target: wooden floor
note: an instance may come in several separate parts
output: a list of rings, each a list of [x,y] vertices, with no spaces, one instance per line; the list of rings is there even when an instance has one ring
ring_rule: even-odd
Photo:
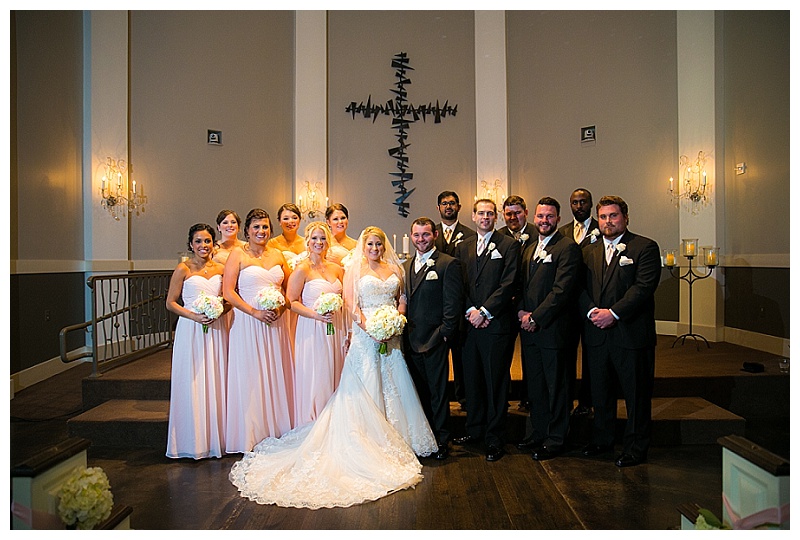
[[[575,425],[567,454],[551,461],[537,462],[508,443],[508,455],[496,463],[486,462],[481,446],[454,447],[450,458],[444,461],[423,460],[424,480],[415,487],[369,503],[348,508],[309,510],[263,506],[242,498],[226,477],[237,456],[198,461],[167,459],[162,450],[127,448],[89,448],[89,466],[100,466],[108,473],[116,503],[132,506],[131,525],[138,530],[173,529],[228,530],[251,529],[297,530],[312,529],[364,530],[525,529],[675,529],[679,527],[678,504],[694,502],[721,514],[721,448],[715,444],[652,447],[647,464],[621,470],[613,465],[614,454],[585,459],[579,451],[585,426]],[[66,420],[82,411],[80,382],[89,372],[89,365],[81,365],[49,380],[19,392],[11,402],[10,445],[12,465],[67,437]],[[657,351],[657,372],[672,372],[676,377],[707,378],[713,384],[736,387],[719,389],[722,395],[736,395],[744,379],[720,379],[720,375],[735,377],[759,377],[739,371],[744,360],[762,362],[769,373],[777,372],[777,357],[728,344],[713,344],[711,350],[697,351],[693,346],[671,348],[672,338],[661,337]],[[748,419],[747,437],[779,455],[789,456],[788,405],[786,417]],[[771,396],[754,396],[746,399],[757,401]]]

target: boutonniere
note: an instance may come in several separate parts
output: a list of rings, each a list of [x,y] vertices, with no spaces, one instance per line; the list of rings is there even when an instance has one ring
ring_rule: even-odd
[[[595,243],[597,240],[600,234],[599,229],[596,228],[590,232],[590,243]]]
[[[463,232],[458,232],[455,238],[456,241],[461,240],[463,236]]]
[[[529,239],[529,235],[527,233],[523,233],[525,234],[520,235],[519,240],[521,243],[525,243]]]
[[[626,256],[621,256],[619,261],[619,265],[621,266],[625,266],[633,264],[634,261]]]
[[[426,267],[429,268],[433,267],[435,265],[435,261],[432,259],[430,258],[426,260]]]
[[[438,280],[438,275],[436,271],[434,270],[435,271],[428,272],[426,275],[425,280]]]
[[[491,252],[491,251],[495,249],[496,246],[495,243],[491,242],[490,243],[487,247],[487,250]]]
[[[539,253],[538,257],[540,260],[544,260],[545,258],[551,256],[545,251],[547,250],[542,249]]]
[[[626,250],[627,245],[624,243],[621,242],[617,244],[616,247],[617,252],[621,254],[622,253]]]

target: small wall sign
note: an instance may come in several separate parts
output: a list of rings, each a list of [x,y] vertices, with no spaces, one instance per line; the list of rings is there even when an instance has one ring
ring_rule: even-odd
[[[596,141],[596,126],[592,126],[582,127],[581,130],[581,143],[594,142]]]
[[[213,145],[222,145],[222,132],[217,130],[208,130],[207,143]]]

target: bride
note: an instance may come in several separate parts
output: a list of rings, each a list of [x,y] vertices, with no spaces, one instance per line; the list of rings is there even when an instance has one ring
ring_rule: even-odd
[[[307,508],[346,507],[372,500],[414,485],[422,480],[421,465],[416,456],[426,456],[438,451],[437,442],[428,424],[401,351],[401,339],[398,335],[387,340],[387,354],[379,354],[380,342],[365,332],[366,322],[379,307],[389,304],[396,306],[401,313],[405,311],[405,300],[401,296],[403,271],[382,229],[368,226],[360,235],[355,252],[363,256],[354,258],[345,271],[345,306],[353,320],[352,336],[338,388],[315,421],[293,430],[279,438],[267,437],[232,468],[229,478],[243,496],[261,504]]]

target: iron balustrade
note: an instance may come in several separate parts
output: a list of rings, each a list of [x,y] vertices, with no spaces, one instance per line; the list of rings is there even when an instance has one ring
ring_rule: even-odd
[[[168,347],[172,343],[175,317],[166,309],[166,298],[172,271],[158,271],[111,275],[92,275],[87,280],[87,285],[91,290],[91,320],[65,327],[59,333],[60,356],[63,363],[67,363],[91,356],[93,365],[91,377],[95,377],[110,369],[146,355],[158,349]],[[67,336],[70,332],[91,329],[91,350],[67,353]]]

